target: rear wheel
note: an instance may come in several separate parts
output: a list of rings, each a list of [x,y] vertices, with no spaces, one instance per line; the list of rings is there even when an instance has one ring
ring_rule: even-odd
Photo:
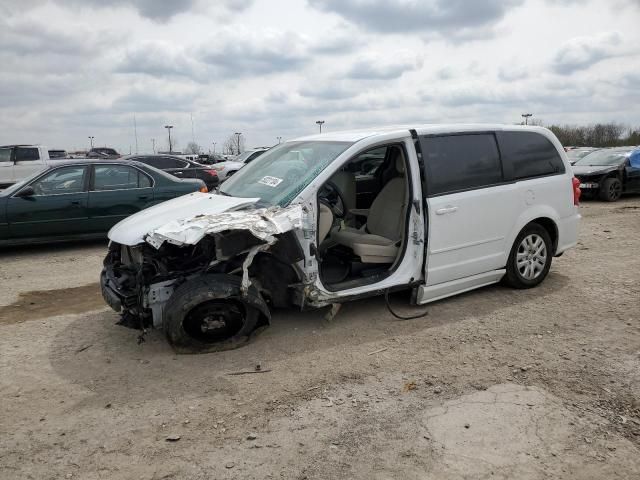
[[[622,191],[622,185],[621,181],[617,178],[607,178],[602,184],[599,195],[601,200],[612,202],[617,201],[621,197]]]
[[[534,287],[541,283],[547,275],[551,265],[552,257],[552,242],[549,234],[546,229],[535,222],[526,226],[520,233],[516,239],[510,253],[507,265],[505,280],[508,285],[512,287],[521,289]]]
[[[256,330],[260,312],[247,298],[240,295],[240,279],[225,274],[189,280],[176,289],[166,305],[163,322],[163,327],[168,340],[177,352],[184,353],[201,353],[226,350],[236,348],[248,342],[252,333]]]

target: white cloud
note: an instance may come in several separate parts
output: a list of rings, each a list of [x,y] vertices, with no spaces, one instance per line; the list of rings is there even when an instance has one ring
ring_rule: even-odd
[[[194,119],[196,139],[206,146],[232,132],[243,131],[249,145],[267,145],[279,136],[287,138],[316,131],[315,120],[326,119],[325,130],[386,123],[421,122],[517,122],[525,109],[551,123],[613,121],[640,124],[640,81],[638,77],[640,34],[636,26],[640,16],[637,0],[617,0],[616,9],[606,0],[525,0],[474,2],[458,0],[310,0],[306,3],[295,0],[229,0],[214,3],[203,0],[168,2],[112,0],[5,0],[0,6],[0,143],[37,142],[68,148],[83,147],[88,134],[95,135],[100,144],[110,144],[127,152],[134,142],[132,120],[136,113],[140,144],[151,149],[150,138],[163,139],[167,135],[162,126],[169,121],[182,145],[191,139],[191,115]]]
[[[624,55],[625,51],[622,40],[622,36],[616,32],[609,32],[587,37],[581,37],[573,38],[563,44],[558,51],[554,58],[553,67],[556,72],[560,74],[570,74],[578,71],[587,69],[601,61],[611,58]]]

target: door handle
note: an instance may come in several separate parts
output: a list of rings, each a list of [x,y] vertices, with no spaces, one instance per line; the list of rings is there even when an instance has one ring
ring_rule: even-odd
[[[438,215],[443,215],[451,213],[455,213],[458,209],[458,207],[454,206],[447,206],[434,211]]]
[[[138,198],[142,200],[145,200],[149,198],[149,196],[145,195],[139,195]]]
[[[80,206],[80,201],[71,201],[71,205]]]

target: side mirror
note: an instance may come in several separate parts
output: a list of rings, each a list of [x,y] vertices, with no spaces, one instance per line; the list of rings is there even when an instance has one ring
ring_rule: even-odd
[[[16,197],[20,197],[24,198],[27,197],[31,197],[35,195],[35,191],[33,187],[31,186],[26,186],[17,193],[15,195]]]

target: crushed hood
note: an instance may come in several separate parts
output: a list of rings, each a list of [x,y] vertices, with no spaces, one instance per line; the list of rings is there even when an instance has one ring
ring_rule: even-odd
[[[273,244],[276,240],[274,236],[291,230],[302,228],[303,209],[299,204],[287,207],[275,207],[224,212],[209,214],[199,214],[190,218],[174,220],[150,232],[145,238],[146,242],[158,249],[165,241],[177,245],[195,245],[206,235],[233,230],[246,230],[259,239],[264,241],[266,246]]]
[[[143,242],[148,234],[159,228],[182,219],[188,219],[197,216],[204,216],[213,215],[223,212],[231,212],[252,205],[257,202],[259,198],[241,198],[196,192],[175,198],[143,210],[126,218],[114,226],[108,233],[108,239],[121,244],[132,246]]]

